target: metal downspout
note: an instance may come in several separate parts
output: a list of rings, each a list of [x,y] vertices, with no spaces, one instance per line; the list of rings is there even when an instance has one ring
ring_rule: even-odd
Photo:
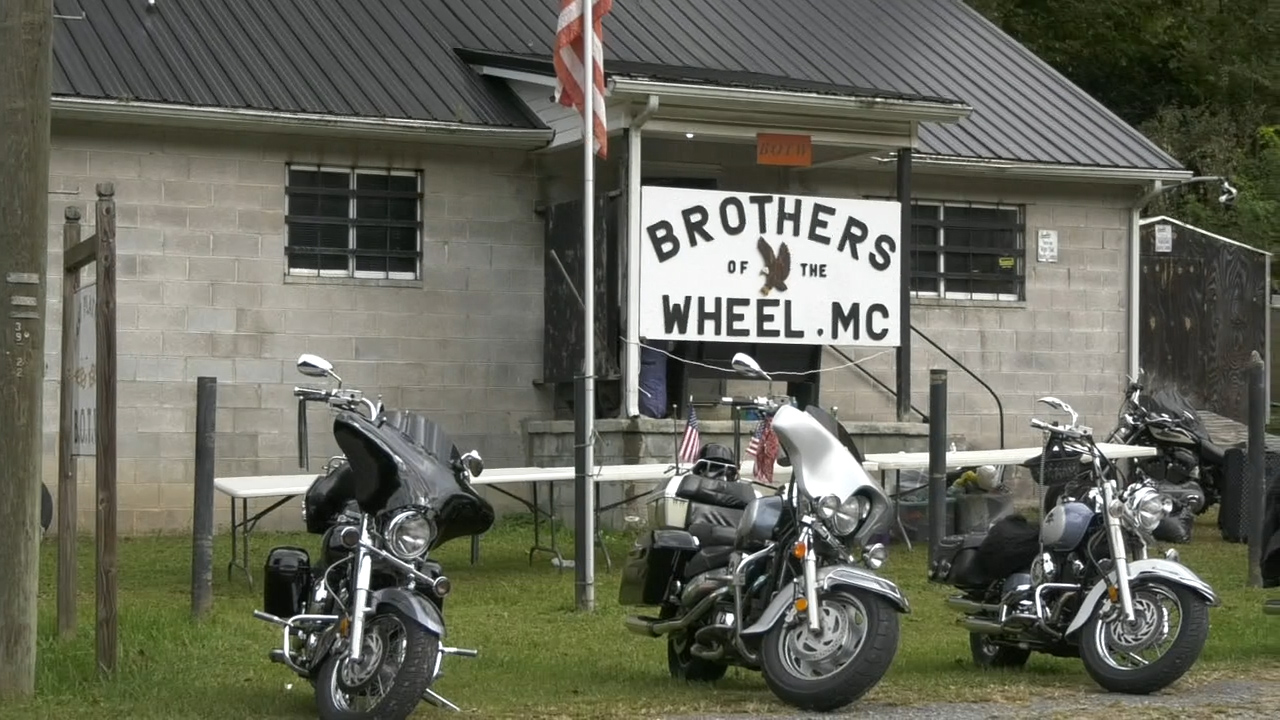
[[[638,417],[640,355],[638,322],[640,246],[641,227],[642,155],[641,131],[643,127],[656,112],[659,106],[658,95],[649,95],[645,107],[633,116],[628,128],[627,177],[627,206],[626,318],[626,333],[624,375],[624,404],[627,417]]]

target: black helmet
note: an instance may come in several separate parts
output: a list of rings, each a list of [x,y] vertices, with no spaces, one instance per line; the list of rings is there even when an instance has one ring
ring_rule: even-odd
[[[705,477],[735,482],[738,478],[738,471],[736,459],[730,449],[723,445],[716,443],[708,443],[701,448],[697,461],[693,464],[692,473]]]

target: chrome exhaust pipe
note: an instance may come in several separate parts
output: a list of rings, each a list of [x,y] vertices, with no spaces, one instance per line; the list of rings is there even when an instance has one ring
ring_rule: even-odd
[[[948,608],[969,614],[977,614],[981,613],[998,614],[1000,611],[1000,605],[992,605],[975,602],[959,596],[951,596],[946,599],[945,603]]]
[[[996,621],[970,617],[966,617],[959,622],[966,630],[976,633],[990,635],[997,635],[1006,633],[1003,625]]]
[[[722,660],[726,653],[726,648],[722,645],[712,648],[696,643],[689,649],[690,654],[700,659],[714,662]]]
[[[659,637],[653,632],[653,628],[656,622],[637,616],[627,616],[624,621],[626,629],[636,634],[643,635],[649,637]]]
[[[729,588],[722,587],[704,598],[686,614],[676,619],[661,621],[650,620],[636,616],[627,617],[624,622],[627,629],[634,633],[654,637],[658,637],[679,630],[687,628],[711,610],[717,600],[728,592]]]
[[[254,618],[284,627],[289,627],[290,623],[283,619],[271,614],[256,610],[253,610],[253,616]]]

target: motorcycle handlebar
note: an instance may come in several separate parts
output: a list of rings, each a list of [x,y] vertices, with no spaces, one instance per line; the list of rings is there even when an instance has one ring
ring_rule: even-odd
[[[1030,423],[1032,427],[1068,437],[1078,439],[1083,439],[1087,437],[1085,433],[1076,428],[1055,423],[1049,423],[1032,417]]]

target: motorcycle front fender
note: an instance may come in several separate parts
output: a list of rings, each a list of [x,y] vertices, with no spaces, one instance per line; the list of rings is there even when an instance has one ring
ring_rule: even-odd
[[[1145,559],[1128,563],[1130,585],[1144,577],[1158,577],[1186,587],[1196,592],[1212,607],[1218,607],[1220,602],[1213,588],[1190,569],[1180,563],[1160,558]],[[1107,581],[1104,579],[1095,584],[1088,593],[1064,634],[1068,637],[1082,628],[1093,614],[1107,591]]]
[[[442,616],[435,605],[420,595],[401,588],[385,588],[371,593],[369,606],[378,611],[387,606],[395,608],[428,631],[442,640],[445,635],[445,626]]]
[[[893,582],[879,576],[870,570],[850,564],[828,566],[819,569],[816,576],[817,586],[821,592],[843,588],[866,591],[885,597],[899,613],[910,613],[910,606],[905,596]],[[743,636],[763,634],[775,625],[786,613],[796,598],[804,595],[802,580],[796,578],[788,587],[779,590],[756,622],[741,632]]]

